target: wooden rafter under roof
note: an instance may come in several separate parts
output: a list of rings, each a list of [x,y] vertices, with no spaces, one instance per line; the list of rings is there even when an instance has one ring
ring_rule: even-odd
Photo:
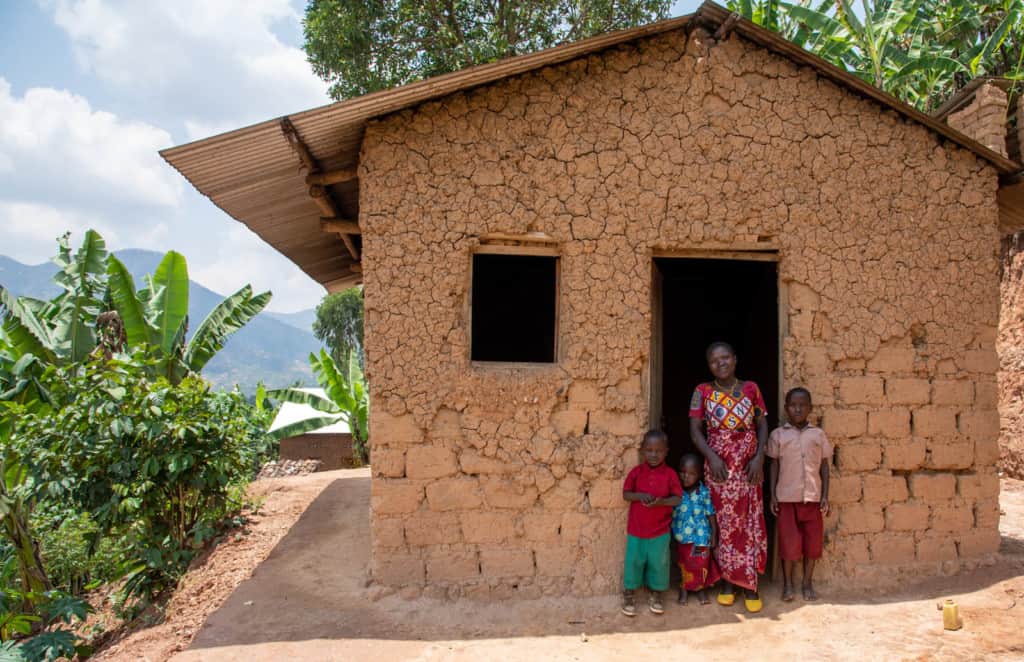
[[[713,33],[733,32],[797,63],[814,69],[817,73],[856,94],[866,97],[929,129],[991,163],[1004,178],[1006,187],[1024,187],[1013,178],[1021,169],[1021,165],[993,151],[944,124],[771,32],[735,15],[713,2],[705,2],[695,13],[454,72],[407,85],[327,105],[161,151],[161,155],[195,187],[236,220],[244,224],[331,291],[353,285],[361,280],[359,235],[335,231],[339,228],[354,229],[348,225],[325,226],[323,221],[358,222],[358,158],[365,126],[370,120],[450,94],[581,57],[628,42],[683,28],[695,21]],[[1024,227],[1024,201],[1014,191],[1000,197],[1001,225],[1004,229]],[[298,148],[283,126],[291,126],[303,147]],[[322,187],[323,195],[310,196],[311,187]]]

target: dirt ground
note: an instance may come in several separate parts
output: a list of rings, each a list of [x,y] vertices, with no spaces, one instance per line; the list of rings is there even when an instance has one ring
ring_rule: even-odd
[[[830,658],[837,659],[1024,659],[1024,481],[1003,480],[1003,545],[998,562],[956,577],[935,579],[924,585],[895,588],[885,596],[859,593],[855,587],[824,587],[820,604],[779,603],[777,586],[767,586],[765,612],[751,618],[739,607],[670,605],[663,618],[644,612],[631,621],[617,613],[617,597],[528,601],[482,604],[466,601],[452,604],[428,599],[406,600],[396,594],[373,600],[365,587],[367,561],[369,478],[367,470],[341,470],[256,482],[253,489],[266,498],[247,535],[229,539],[189,574],[169,606],[164,624],[133,633],[95,658],[101,660],[199,661],[451,659],[558,660],[664,659],[668,651],[689,650],[760,659]],[[943,631],[936,602],[950,596],[960,603],[965,628],[956,632]]]

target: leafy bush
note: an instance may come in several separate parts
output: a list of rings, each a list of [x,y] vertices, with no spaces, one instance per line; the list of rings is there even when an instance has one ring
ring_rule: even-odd
[[[260,468],[268,461],[277,459],[280,441],[267,433],[276,410],[263,407],[266,398],[260,388],[256,396],[258,404],[250,404],[237,387],[229,392],[210,392],[211,401],[210,406],[215,413],[226,420],[231,419],[239,421],[244,428],[246,440],[240,449],[246,469],[245,478],[252,480],[258,473]]]
[[[48,575],[54,586],[73,594],[79,594],[91,583],[109,581],[119,577],[119,551],[115,537],[101,537],[100,528],[87,513],[80,512],[55,502],[43,502],[33,515],[32,526],[39,540],[42,559]]]
[[[65,499],[89,514],[103,535],[113,531],[124,536],[126,560],[134,561],[125,591],[147,599],[175,581],[227,511],[230,485],[247,480],[252,462],[246,404],[240,395],[211,393],[209,385],[197,377],[187,377],[175,386],[163,378],[151,382],[135,362],[114,360],[52,370],[46,385],[61,405],[48,415],[29,418],[15,426],[15,442],[23,447],[42,493],[51,499]]]
[[[72,659],[76,654],[85,657],[92,651],[73,632],[63,627],[78,621],[83,621],[93,609],[86,601],[57,590],[30,595],[15,587],[18,573],[17,560],[13,549],[8,546],[0,564],[0,641],[0,662],[30,662],[55,660],[61,658]],[[18,640],[44,626],[48,629],[27,640]],[[26,609],[28,605],[34,605],[30,612]]]

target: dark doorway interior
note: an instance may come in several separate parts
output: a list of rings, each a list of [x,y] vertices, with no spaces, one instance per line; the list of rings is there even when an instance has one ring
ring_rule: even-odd
[[[654,263],[655,323],[653,357],[661,356],[660,366],[653,367],[655,376],[660,371],[660,397],[656,378],[652,394],[658,400],[652,403],[652,412],[661,412],[659,421],[651,421],[653,427],[662,427],[670,438],[669,464],[675,468],[683,454],[694,450],[689,434],[688,408],[695,385],[711,380],[705,357],[705,349],[712,341],[723,340],[734,346],[738,357],[737,373],[740,378],[757,382],[762,391],[768,410],[769,429],[775,428],[779,419],[779,342],[777,264],[773,261],[673,258],[655,258]],[[773,541],[774,520],[766,509],[769,525],[769,541]]]

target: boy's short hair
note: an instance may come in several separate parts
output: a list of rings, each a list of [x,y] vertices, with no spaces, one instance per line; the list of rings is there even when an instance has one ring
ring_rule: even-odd
[[[644,435],[642,439],[641,445],[645,444],[649,441],[661,441],[667,444],[668,440],[666,433],[659,429],[649,429]]]
[[[736,356],[736,351],[730,343],[723,341],[715,341],[708,346],[705,353],[707,361],[709,360],[713,352],[717,349],[726,349],[732,356]]]
[[[798,394],[802,394],[806,396],[809,404],[812,404],[812,397],[810,391],[804,387],[795,387],[786,392],[785,398],[785,402],[788,403],[793,395]]]
[[[681,469],[691,463],[695,464],[700,470],[702,462],[702,457],[694,453],[687,453],[680,458],[679,467]]]

